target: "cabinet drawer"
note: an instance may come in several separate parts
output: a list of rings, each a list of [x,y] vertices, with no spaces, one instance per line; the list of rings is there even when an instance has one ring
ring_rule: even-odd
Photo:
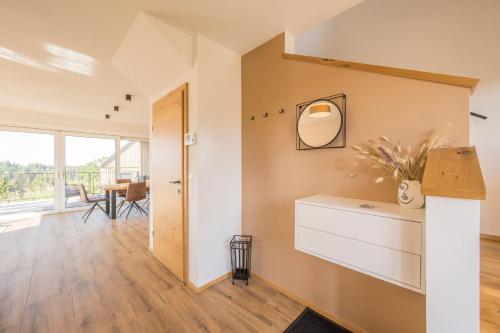
[[[321,207],[304,204],[297,204],[297,225],[324,231],[329,233],[354,239],[378,245],[419,255],[421,254],[421,238],[422,236],[421,223],[375,215],[346,211],[338,209]]]
[[[421,256],[403,252],[385,247],[372,244],[300,226],[297,226],[297,241],[296,245],[298,249],[308,253],[375,277],[381,278],[408,285],[419,289],[421,285]]]

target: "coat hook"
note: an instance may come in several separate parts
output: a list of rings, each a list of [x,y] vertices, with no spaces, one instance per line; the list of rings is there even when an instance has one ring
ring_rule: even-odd
[[[470,116],[471,115],[478,118],[485,120],[488,118],[487,116],[473,112],[470,112]]]
[[[263,117],[268,117],[269,114],[267,112],[263,114]]]
[[[283,108],[279,110],[280,115],[281,114],[285,113],[285,110]]]
[[[255,117],[252,115],[250,118],[250,120],[255,120]]]

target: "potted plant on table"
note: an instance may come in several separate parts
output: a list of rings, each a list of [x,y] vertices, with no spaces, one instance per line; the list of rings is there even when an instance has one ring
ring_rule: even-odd
[[[352,147],[357,153],[358,158],[369,162],[372,166],[386,171],[390,175],[383,177],[377,177],[374,183],[380,183],[387,179],[392,179],[399,183],[397,196],[399,205],[410,208],[419,208],[423,207],[425,203],[425,199],[421,192],[421,180],[427,159],[430,152],[434,149],[444,147],[447,140],[445,136],[432,136],[425,140],[420,146],[418,150],[412,150],[412,147],[403,148],[398,144],[392,142],[386,136],[382,136],[377,139],[371,140],[364,144]]]

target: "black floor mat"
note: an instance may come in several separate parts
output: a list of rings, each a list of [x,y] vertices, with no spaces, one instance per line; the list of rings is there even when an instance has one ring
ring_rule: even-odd
[[[284,332],[285,333],[353,333],[348,330],[309,308],[306,308]]]

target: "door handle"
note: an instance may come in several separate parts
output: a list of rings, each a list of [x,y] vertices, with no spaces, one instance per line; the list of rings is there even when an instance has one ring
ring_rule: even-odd
[[[181,184],[181,181],[180,180],[177,180],[173,181],[169,181],[169,184]]]

